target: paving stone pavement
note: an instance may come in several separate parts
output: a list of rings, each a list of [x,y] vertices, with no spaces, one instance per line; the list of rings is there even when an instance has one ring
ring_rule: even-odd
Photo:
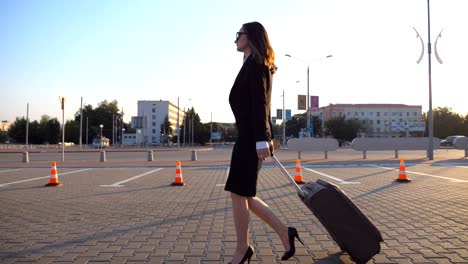
[[[183,168],[183,176],[186,186],[174,187],[169,185],[174,179],[175,169],[165,168],[124,183],[122,187],[106,187],[100,185],[111,185],[153,170],[152,168],[112,169],[92,169],[60,176],[61,173],[70,172],[77,169],[59,169],[59,178],[64,187],[44,188],[47,178],[0,187],[0,263],[9,263],[228,263],[234,250],[236,240],[229,195],[224,190],[227,168],[218,166],[209,168]],[[468,183],[452,181],[448,179],[408,174],[414,180],[408,184],[399,184],[394,182],[397,172],[377,167],[351,168],[332,168],[303,169],[304,180],[311,181],[323,177],[312,171],[318,171],[356,184],[338,184],[376,225],[384,236],[381,253],[375,256],[369,263],[468,263]],[[353,263],[349,256],[342,253],[318,221],[297,197],[295,191],[277,168],[269,167],[261,170],[258,186],[258,194],[287,225],[296,227],[306,246],[298,245],[296,256],[290,261],[279,261],[284,250],[280,241],[272,229],[255,216],[251,216],[251,241],[255,251],[252,263]],[[433,175],[440,175],[454,179],[467,180],[468,168],[415,166],[407,169]],[[48,169],[23,169],[0,174],[0,184],[48,175]]]

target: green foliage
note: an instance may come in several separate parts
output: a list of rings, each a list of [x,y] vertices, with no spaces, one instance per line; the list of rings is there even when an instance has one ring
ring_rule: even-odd
[[[286,122],[286,137],[290,137],[291,136],[295,137],[299,137],[299,133],[303,128],[305,131],[307,124],[307,117],[306,113],[301,113],[303,114],[297,114],[292,117],[292,119]],[[312,121],[311,123],[313,127],[313,135],[316,136],[321,136],[322,126],[322,122],[320,118],[316,116],[312,116]]]
[[[210,136],[210,128],[209,123],[205,124],[201,123],[201,120],[198,114],[196,113],[194,107],[185,112],[185,119],[182,124],[180,130],[181,138],[180,142],[183,143],[184,138],[187,143],[192,141],[188,138],[192,136],[192,132],[187,130],[191,129],[192,121],[194,125],[193,127],[194,133],[193,140],[194,138],[194,144],[204,145],[209,142]],[[184,137],[184,126],[186,126],[185,132],[186,136]]]
[[[29,138],[28,144],[42,144],[46,143],[53,144],[57,144],[60,136],[60,123],[56,118],[50,119],[50,117],[44,114],[41,118],[40,122],[36,121],[30,122],[28,128]],[[26,140],[26,120],[23,116],[22,118],[17,118],[10,128],[8,134],[12,141],[16,143],[25,144]]]
[[[108,138],[112,141],[112,119],[113,113],[118,119],[117,126],[117,130],[120,134],[122,129],[121,124],[121,114],[116,100],[109,102],[105,100],[97,104],[99,106],[93,109],[92,105],[85,105],[83,108],[83,125],[82,129],[83,133],[82,137],[84,144],[91,144],[93,139],[100,136],[100,125],[103,124],[103,136]],[[75,126],[76,123],[78,126],[72,134],[71,132],[71,137],[67,137],[67,132],[66,137],[72,142],[79,143],[79,131],[80,115],[80,111],[78,110],[75,115],[75,124],[71,123],[69,125]],[[131,133],[136,131],[131,129],[129,125],[124,125],[125,133]],[[84,142],[86,139],[86,119],[88,119],[88,142]]]
[[[345,119],[345,117],[335,117],[325,122],[325,126],[327,129],[327,133],[332,136],[336,139],[341,140],[350,141],[357,137],[357,134],[361,128],[361,124],[359,121],[350,119]]]
[[[5,131],[0,131],[0,143],[6,143],[8,140],[8,133]]]
[[[433,129],[434,136],[443,139],[451,135],[463,135],[468,136],[468,115],[464,118],[460,114],[453,112],[451,108],[447,107],[439,107],[433,110],[433,125],[434,131]],[[425,126],[428,127],[427,121]]]

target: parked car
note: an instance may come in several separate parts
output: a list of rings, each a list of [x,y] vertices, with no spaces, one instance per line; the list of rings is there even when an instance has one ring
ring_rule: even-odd
[[[445,139],[441,140],[441,146],[448,147],[453,147],[454,145],[454,143],[455,139],[459,138],[463,138],[465,136],[459,135],[455,135],[453,136],[449,136]]]

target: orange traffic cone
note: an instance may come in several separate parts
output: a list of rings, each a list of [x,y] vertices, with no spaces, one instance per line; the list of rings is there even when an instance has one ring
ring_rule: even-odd
[[[295,176],[295,178],[294,179],[297,184],[304,184],[305,182],[303,181],[302,174],[301,170],[300,161],[298,158],[296,161]]]
[[[181,163],[179,159],[177,162],[176,160],[176,174],[174,182],[170,185],[177,186],[181,186],[185,185],[183,181],[182,172]]]
[[[50,187],[61,186],[63,185],[59,182],[59,181],[58,177],[57,172],[56,162],[55,161],[51,163],[53,164],[52,165],[51,174],[49,179],[49,183],[44,186]]]
[[[395,180],[398,182],[410,182],[411,180],[407,178],[406,172],[404,159],[402,157],[400,160],[400,165],[398,178]]]

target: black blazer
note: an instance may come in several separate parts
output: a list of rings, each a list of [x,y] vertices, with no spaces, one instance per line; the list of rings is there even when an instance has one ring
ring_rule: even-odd
[[[245,61],[235,81],[230,93],[229,100],[236,122],[236,126],[238,130],[239,138],[248,138],[256,142],[261,141],[265,141],[269,142],[274,138],[272,130],[271,115],[272,74],[268,67],[256,62],[251,54]]]

